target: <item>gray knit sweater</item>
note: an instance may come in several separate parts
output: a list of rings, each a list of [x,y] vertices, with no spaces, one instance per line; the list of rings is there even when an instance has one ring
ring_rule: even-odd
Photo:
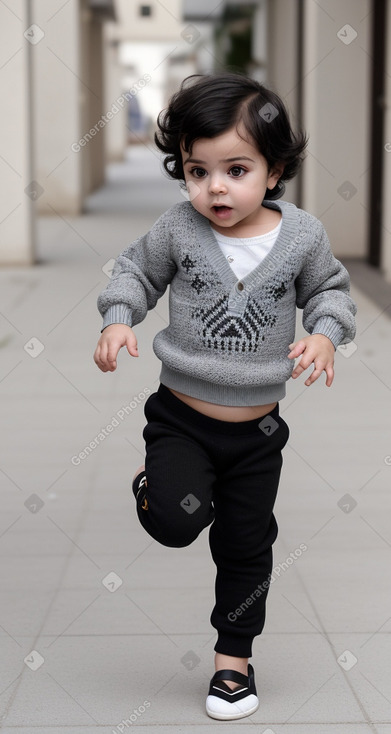
[[[209,222],[186,201],[174,205],[158,219],[149,232],[139,238],[123,251],[116,260],[110,281],[98,298],[98,308],[103,318],[103,328],[114,323],[123,323],[133,327],[144,320],[148,310],[153,309],[169,284],[169,326],[156,334],[152,349],[162,363],[160,381],[167,386],[191,396],[217,404],[236,406],[260,405],[280,400],[286,395],[285,384],[294,369],[294,361],[288,358],[289,346],[295,339],[296,307],[303,309],[303,326],[309,334],[318,333],[328,336],[335,348],[354,340],[356,305],[349,295],[350,283],[348,271],[332,253],[327,235],[321,221],[287,201],[265,201],[262,205],[282,211],[282,223],[279,235],[271,250],[259,265],[239,282],[221,251]]]

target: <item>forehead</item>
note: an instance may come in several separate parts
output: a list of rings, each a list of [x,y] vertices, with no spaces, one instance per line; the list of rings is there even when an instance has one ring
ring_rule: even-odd
[[[194,141],[191,145],[191,158],[201,158],[206,156],[214,158],[229,157],[241,154],[247,156],[251,155],[252,157],[261,155],[250,137],[245,131],[239,127],[239,131],[234,127],[213,138],[201,138]],[[190,155],[190,153],[185,151],[181,142],[181,152],[184,159]]]

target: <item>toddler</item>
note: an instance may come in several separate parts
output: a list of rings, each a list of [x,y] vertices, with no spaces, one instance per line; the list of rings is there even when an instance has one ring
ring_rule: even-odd
[[[282,450],[289,439],[289,427],[280,414],[279,403],[286,395],[285,381],[295,378],[314,365],[304,384],[309,386],[325,372],[327,387],[333,383],[334,350],[354,339],[356,306],[350,296],[350,280],[346,268],[333,256],[324,226],[314,216],[279,198],[299,168],[307,142],[304,132],[293,133],[284,104],[277,95],[249,77],[228,73],[189,76],[158,118],[157,147],[165,154],[164,167],[169,175],[187,187],[188,199],[174,205],[158,219],[149,231],[127,247],[117,258],[110,281],[97,300],[104,324],[93,359],[103,372],[116,370],[118,350],[125,345],[131,357],[139,357],[135,329],[169,287],[169,325],[155,336],[152,349],[161,362],[159,386],[144,404],[146,463],[138,468],[132,481],[138,517],[148,534],[165,546],[180,548],[191,544],[208,525],[211,555],[216,566],[215,603],[209,620],[217,632],[215,667],[206,700],[207,715],[220,720],[240,719],[255,712],[259,704],[251,663],[253,638],[261,633],[265,623],[265,605],[273,566],[271,549],[279,530],[273,511],[282,465]],[[303,309],[303,326],[309,335],[295,342],[296,307]],[[294,369],[294,358],[302,357]]]

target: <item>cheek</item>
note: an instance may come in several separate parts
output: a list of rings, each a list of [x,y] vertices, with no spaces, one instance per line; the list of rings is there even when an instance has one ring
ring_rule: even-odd
[[[187,193],[190,201],[196,210],[201,211],[205,206],[205,197],[204,188],[201,181],[199,182],[196,180],[192,180],[186,183]]]
[[[196,178],[186,181],[186,185],[190,200],[194,200],[198,199],[200,202],[203,198],[207,190],[207,185],[204,179],[194,179]]]
[[[197,179],[191,178],[185,178],[185,181],[186,189],[190,199],[191,200],[200,193],[201,189],[201,188]]]
[[[234,195],[237,200],[243,203],[251,203],[255,199],[259,198],[259,184],[255,182],[251,184],[244,187],[238,187]]]

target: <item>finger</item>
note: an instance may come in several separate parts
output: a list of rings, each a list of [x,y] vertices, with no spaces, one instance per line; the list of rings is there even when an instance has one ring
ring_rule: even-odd
[[[309,378],[305,381],[305,385],[310,385],[314,382],[319,378],[323,371],[323,368],[315,368]]]
[[[300,361],[295,367],[292,374],[292,377],[296,377],[300,375],[306,369],[310,366],[311,362],[310,361],[307,365],[306,362],[301,359]]]
[[[304,351],[305,347],[305,346],[304,342],[297,342],[293,347],[290,353],[291,354],[295,355],[293,356],[298,356]]]
[[[108,344],[104,341],[100,346],[99,362],[98,365],[103,372],[112,371],[113,369],[111,364],[109,363],[108,358]]]
[[[292,373],[292,378],[294,379],[298,377],[301,373],[303,370],[302,368],[300,371],[300,365],[297,365],[297,366]]]
[[[94,360],[96,364],[101,371],[106,372],[107,368],[105,364],[102,360],[101,353],[101,348],[102,347],[98,346],[94,354]]]
[[[139,355],[138,350],[137,341],[127,340],[126,344],[128,352],[132,356],[138,357]]]
[[[117,341],[109,341],[106,348],[105,353],[105,361],[109,368],[112,372],[117,366],[117,361],[116,363],[119,347]]]
[[[325,367],[326,375],[327,375],[326,382],[326,386],[330,387],[333,381],[334,377],[334,370],[332,365]]]
[[[101,362],[101,352],[100,345],[98,345],[94,353],[93,358],[98,367],[102,368],[101,367],[102,365]]]

